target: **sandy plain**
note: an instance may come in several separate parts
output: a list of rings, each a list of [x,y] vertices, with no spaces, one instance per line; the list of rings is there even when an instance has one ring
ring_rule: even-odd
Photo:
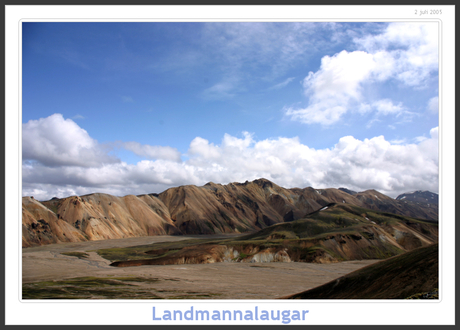
[[[228,262],[208,264],[195,264],[127,267],[112,267],[109,260],[104,259],[94,251],[98,249],[141,245],[159,242],[198,238],[197,236],[151,236],[121,239],[55,244],[22,249],[22,276],[23,286],[45,281],[62,281],[74,278],[93,277],[112,279],[113,284],[118,284],[114,289],[111,299],[247,299],[255,300],[264,299],[276,299],[310,289],[380,260],[360,260],[326,264],[319,264],[295,262],[283,263],[279,262],[267,263],[238,263]],[[63,252],[86,252],[89,256],[83,259],[61,254]],[[83,299],[106,299],[103,296],[89,292],[84,295],[75,297]],[[117,280],[132,278],[129,282]]]

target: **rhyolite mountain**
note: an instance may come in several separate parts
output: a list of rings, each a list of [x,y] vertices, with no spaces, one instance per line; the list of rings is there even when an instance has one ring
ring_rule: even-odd
[[[396,200],[407,202],[411,202],[416,203],[423,205],[428,206],[428,207],[432,205],[437,208],[438,204],[438,194],[427,191],[423,191],[420,190],[412,192],[404,193],[396,197]]]
[[[210,182],[203,186],[190,185],[171,188],[159,194],[133,195],[119,197],[98,193],[81,196],[74,196],[40,202],[31,197],[22,197],[22,243],[23,247],[63,242],[74,242],[90,240],[112,239],[141,236],[254,232],[276,224],[291,222],[305,217],[332,203],[350,204],[358,207],[437,222],[438,220],[437,206],[391,198],[374,190],[369,190],[357,193],[331,188],[326,189],[302,188],[283,188],[265,179],[260,179],[249,182],[223,185]]]
[[[225,262],[303,262],[324,263],[368,259],[383,259],[438,242],[438,223],[364,208],[345,203],[331,203],[309,214],[304,218],[288,222],[278,223],[255,232],[243,235],[223,237],[208,236],[175,242],[163,242],[125,248],[98,250],[98,254],[107,259],[113,261],[112,266],[121,267],[129,267],[147,265],[190,264]]]

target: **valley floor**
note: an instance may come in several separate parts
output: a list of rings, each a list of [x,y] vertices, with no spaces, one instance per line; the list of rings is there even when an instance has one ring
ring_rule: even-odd
[[[365,260],[326,264],[317,264],[296,262],[284,263],[279,262],[269,263],[225,263],[121,267],[108,266],[111,262],[99,256],[94,250],[105,248],[123,247],[194,238],[191,236],[150,236],[123,239],[55,244],[22,249],[22,266],[23,298],[42,299],[48,298],[97,299],[267,299],[275,299],[310,289],[380,260]],[[85,252],[89,257],[80,259],[74,256],[65,256],[61,252]]]

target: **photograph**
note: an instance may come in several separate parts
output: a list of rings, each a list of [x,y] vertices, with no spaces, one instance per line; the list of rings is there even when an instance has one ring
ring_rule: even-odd
[[[438,26],[437,22],[358,23],[264,22],[188,22],[125,23],[22,22],[22,195],[23,299],[438,299]]]
[[[295,13],[294,7],[281,6],[278,17],[269,5],[265,14],[253,15],[255,7],[236,18],[237,7],[212,7],[210,13],[197,6],[113,6],[106,19],[98,6],[70,6],[45,13],[42,5],[35,19],[31,12],[15,13],[5,25],[14,27],[11,40],[17,43],[16,58],[7,56],[6,71],[16,75],[9,85],[18,89],[17,112],[6,115],[8,147],[8,130],[16,131],[17,167],[6,179],[20,184],[10,193],[18,221],[9,217],[6,229],[7,296],[16,300],[6,313],[13,324],[275,324],[280,325],[367,324],[430,324],[436,311],[452,301],[450,264],[454,191],[449,183],[452,129],[451,86],[446,83],[446,26],[437,16],[450,14],[451,7],[409,7],[405,18],[379,18],[339,19],[338,14],[327,16],[321,7],[315,20]],[[333,309],[336,318],[324,318]],[[42,313],[54,309],[52,318]],[[93,7],[95,12],[81,11]]]

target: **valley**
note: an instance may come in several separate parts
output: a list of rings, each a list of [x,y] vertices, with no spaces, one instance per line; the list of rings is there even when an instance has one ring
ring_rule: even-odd
[[[99,256],[94,250],[188,240],[196,240],[197,237],[157,236],[112,240],[56,244],[23,249],[22,279],[23,283],[23,299],[197,299],[274,299],[318,286],[362,267],[376,262],[378,260],[365,260],[323,264],[293,262],[289,263],[226,263],[120,267],[110,266],[110,261]],[[80,258],[61,254],[71,252],[87,253],[88,257]]]
[[[438,251],[423,249],[438,245],[437,208],[409,195],[401,200],[396,200],[372,190],[360,193],[338,189],[284,189],[265,179],[241,184],[218,185],[210,183],[202,187],[190,186],[172,188],[161,194],[118,197],[101,194],[94,194],[40,202],[30,197],[23,197],[23,299],[273,299],[291,297],[326,284],[371,264],[379,264],[420,251],[431,252],[429,273],[422,253],[416,258],[407,258],[396,273],[385,277],[386,282],[407,271],[409,275],[398,282],[404,289],[396,295],[394,286],[386,287],[377,299],[403,298],[421,293],[421,289],[437,289]],[[382,276],[384,266],[371,271],[372,275],[358,280],[360,285],[369,286]],[[333,299],[342,295],[330,291],[329,295],[321,295],[322,299]],[[357,289],[351,299],[359,299],[367,297]]]

